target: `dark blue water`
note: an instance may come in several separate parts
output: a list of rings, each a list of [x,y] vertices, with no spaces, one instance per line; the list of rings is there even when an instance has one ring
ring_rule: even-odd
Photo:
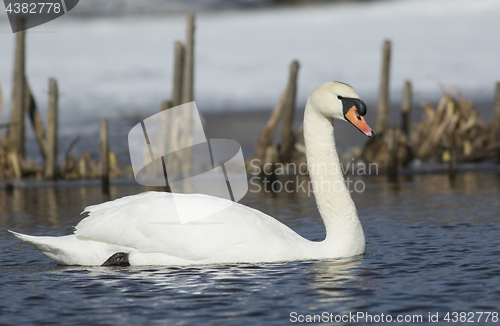
[[[391,316],[393,325],[406,324],[427,324],[430,315],[438,315],[439,324],[469,324],[486,321],[487,312],[500,312],[500,175],[492,173],[467,173],[459,175],[453,183],[444,175],[417,176],[410,180],[404,180],[397,186],[387,184],[383,177],[364,178],[365,192],[352,194],[364,227],[367,243],[366,255],[347,259],[266,264],[252,264],[186,267],[134,267],[120,268],[59,266],[27,244],[22,243],[5,231],[9,229],[39,235],[63,235],[69,233],[81,218],[79,214],[85,206],[103,201],[97,186],[69,186],[17,189],[11,194],[0,191],[0,325],[41,325],[46,324],[79,325],[270,325],[298,324],[309,315],[319,315],[324,321],[345,316],[343,324],[362,325]],[[325,236],[313,199],[303,194],[279,194],[275,196],[249,193],[243,202],[275,216],[308,238],[318,240]],[[141,187],[130,185],[113,186],[110,199],[142,191]],[[489,314],[488,324],[500,324],[497,315]],[[396,322],[399,315],[414,322]],[[356,320],[346,318],[350,314],[361,318]],[[443,320],[449,311],[450,322]]]

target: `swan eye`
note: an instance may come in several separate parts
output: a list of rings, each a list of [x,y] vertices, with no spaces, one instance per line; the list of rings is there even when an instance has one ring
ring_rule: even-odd
[[[343,98],[343,97],[339,95],[336,97],[340,100],[344,99]]]

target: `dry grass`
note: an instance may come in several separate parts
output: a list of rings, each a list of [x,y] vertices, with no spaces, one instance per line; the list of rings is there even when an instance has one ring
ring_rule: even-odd
[[[424,119],[412,127],[410,139],[411,146],[415,156],[422,160],[427,160],[433,158],[443,161],[449,161],[452,155],[456,155],[456,160],[459,162],[483,160],[490,157],[495,153],[492,143],[490,127],[482,121],[472,102],[467,100],[457,91],[453,93],[451,92],[444,95],[435,108],[428,102],[421,103],[425,113]]]

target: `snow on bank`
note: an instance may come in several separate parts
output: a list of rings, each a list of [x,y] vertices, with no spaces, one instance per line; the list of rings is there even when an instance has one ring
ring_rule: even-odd
[[[403,81],[408,78],[414,82],[417,100],[439,96],[439,91],[432,75],[446,84],[459,86],[466,95],[475,99],[491,100],[494,82],[500,79],[499,58],[500,0],[400,0],[363,3],[334,4],[308,7],[273,8],[246,11],[200,12],[197,17],[196,52],[196,97],[200,111],[244,110],[273,107],[286,83],[289,63],[294,59],[300,60],[298,103],[303,104],[314,87],[324,81],[339,80],[352,84],[364,100],[375,101],[377,91],[383,39],[390,38],[393,42],[393,58],[391,88],[393,99],[399,98]],[[158,110],[162,99],[170,98],[173,49],[173,41],[184,38],[184,17],[178,14],[159,17],[127,17],[82,19],[63,17],[28,31],[27,51],[27,73],[36,97],[45,113],[47,78],[54,75],[60,83],[62,121],[110,117],[138,112],[147,115]],[[13,38],[6,16],[0,16],[0,80],[7,103],[10,97],[13,45]]]

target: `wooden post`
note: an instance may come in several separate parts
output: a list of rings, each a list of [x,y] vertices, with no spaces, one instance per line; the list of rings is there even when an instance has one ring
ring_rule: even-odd
[[[184,44],[180,41],[175,41],[174,64],[173,82],[172,103],[172,107],[178,106],[178,105],[182,104],[183,86],[184,62]]]
[[[167,132],[171,131],[172,125],[175,122],[171,121],[167,120],[167,121],[163,120],[163,123],[165,123],[165,127],[161,129],[161,142],[168,142],[169,134],[168,136]],[[161,108],[161,112],[165,111],[173,107],[173,102],[169,100],[164,100],[162,103]],[[167,181],[166,187],[159,187],[160,191],[172,192],[170,186]],[[167,170],[166,165],[167,162],[168,164],[168,158],[166,163],[165,161],[165,160],[162,156],[162,162],[164,170],[165,175],[167,174]],[[160,145],[164,148],[168,148],[167,144]],[[166,182],[168,178],[168,176],[167,175],[166,178]]]
[[[49,81],[48,109],[47,126],[47,157],[45,167],[45,174],[46,178],[50,179],[54,179],[56,177],[58,149],[58,89],[57,82],[54,78],[50,78]]]
[[[21,165],[17,154],[14,150],[13,152],[10,152],[9,155],[10,162],[15,179],[20,180],[22,176]]]
[[[294,148],[295,138],[293,130],[293,121],[294,117],[296,96],[297,84],[297,79],[299,67],[299,62],[295,60],[290,65],[289,83],[288,81],[286,98],[285,99],[283,111],[283,115],[282,136],[280,149],[279,158],[282,163],[286,163],[291,161]]]
[[[494,114],[492,126],[492,147],[499,146],[500,146],[500,82],[496,82],[495,92],[494,109]],[[495,159],[499,164],[500,162],[500,153],[497,149],[497,154]]]
[[[383,45],[382,66],[380,83],[379,88],[379,97],[378,102],[377,113],[376,132],[379,133],[383,132],[387,126],[388,122],[389,106],[389,87],[390,71],[391,49],[391,40],[385,40]]]
[[[188,103],[194,101],[194,43],[195,21],[195,17],[194,13],[187,13],[187,31],[185,49],[184,69],[183,86],[182,93],[183,91],[183,96],[182,103]],[[191,144],[191,139],[193,131],[192,128],[192,110],[186,110],[183,118],[183,131],[185,136],[181,141],[182,147],[189,147]],[[192,148],[190,147],[183,158],[183,165],[182,167],[185,175],[189,174],[191,170]]]
[[[195,13],[187,13],[187,30],[185,50],[184,70],[183,85],[183,90],[182,88],[183,96],[182,103],[186,103],[190,102],[194,100],[194,43],[195,21]]]
[[[272,144],[273,139],[276,127],[283,108],[287,92],[284,90],[278,102],[272,112],[269,120],[266,126],[260,134],[259,137],[255,155],[255,157],[259,162],[261,168],[266,162],[264,159],[266,155],[267,150]]]
[[[388,128],[384,138],[387,148],[388,152],[387,165],[387,174],[389,182],[398,182],[399,159],[398,161],[399,143],[399,131],[395,128]]]
[[[411,81],[407,80],[406,79],[404,86],[403,94],[402,109],[402,125],[401,129],[406,136],[408,140],[409,139],[410,133],[411,115],[412,107],[412,86]]]
[[[8,140],[10,149],[16,152],[21,160],[24,159],[25,151],[24,140],[25,142],[24,121],[24,114],[25,84],[24,80],[25,76],[25,32],[22,27],[24,21],[20,20],[21,27],[19,32],[16,33],[16,43],[13,78],[12,96],[10,112],[10,123],[8,131]]]
[[[30,119],[34,132],[35,138],[40,149],[43,158],[46,162],[48,156],[46,140],[46,134],[42,119],[39,112],[28,82],[26,77],[25,79],[25,111],[28,115]]]
[[[100,119],[100,132],[99,136],[100,146],[100,164],[101,172],[100,170],[101,180],[101,189],[103,194],[109,194],[109,154],[108,131],[108,124],[106,119]]]

